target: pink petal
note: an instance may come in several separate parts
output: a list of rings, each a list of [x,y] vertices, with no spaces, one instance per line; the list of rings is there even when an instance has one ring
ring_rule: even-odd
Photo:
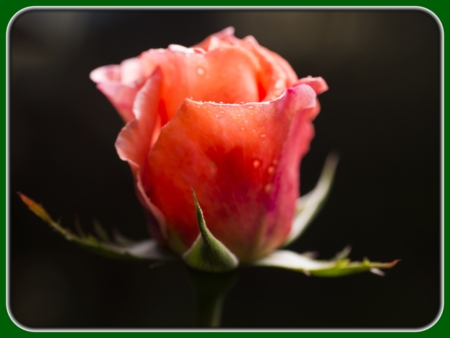
[[[257,78],[259,64],[252,54],[240,47],[225,47],[212,50],[206,53],[201,53],[192,48],[172,46],[166,50],[150,50],[140,55],[145,74],[151,74],[157,65],[161,68],[164,78],[161,98],[167,112],[167,121],[172,118],[187,97],[197,101],[210,101],[228,103],[255,102],[259,101]]]
[[[268,253],[283,243],[291,228],[295,202],[298,196],[298,167],[300,158],[306,146],[298,143],[309,143],[312,136],[309,118],[302,113],[315,105],[315,92],[307,85],[301,85],[287,90],[285,94],[275,100],[262,103],[250,103],[239,105],[204,103],[186,100],[176,115],[164,128],[149,155],[146,174],[142,176],[144,188],[148,196],[166,217],[169,246],[181,253],[191,245],[198,235],[194,206],[190,189],[194,189],[204,213],[207,224],[212,233],[243,261],[249,261]]]
[[[160,69],[158,67],[153,74],[146,81],[142,88],[137,95],[134,110],[136,118],[127,123],[125,127],[121,130],[115,144],[119,157],[123,160],[128,162],[131,168],[135,181],[137,194],[140,201],[155,217],[159,223],[159,227],[153,227],[152,230],[154,237],[160,240],[165,234],[165,220],[164,216],[159,210],[148,198],[145,193],[142,182],[142,177],[145,173],[147,155],[151,148],[154,137],[154,132],[159,133],[157,128],[159,100],[161,88],[162,76]]]
[[[281,95],[285,89],[291,87],[297,80],[297,76],[295,72],[287,62],[277,54],[259,45],[259,44],[253,36],[249,36],[244,38],[241,43],[257,57],[261,65],[262,70],[259,79],[264,90],[261,94],[260,100],[265,101],[273,99]]]
[[[128,122],[135,118],[132,109],[136,95],[143,83],[142,68],[138,58],[132,58],[123,61],[120,65],[110,65],[97,68],[90,73],[90,77],[93,82],[97,83],[97,88],[104,93],[119,113],[124,121]]]

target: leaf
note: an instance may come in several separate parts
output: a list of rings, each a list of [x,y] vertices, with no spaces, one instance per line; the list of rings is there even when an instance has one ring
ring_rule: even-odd
[[[94,223],[95,230],[100,238],[89,235],[85,236],[79,225],[77,227],[79,235],[74,234],[68,229],[63,228],[59,223],[54,221],[42,206],[37,203],[30,198],[23,194],[19,193],[19,196],[28,207],[34,213],[66,239],[102,255],[113,258],[158,261],[167,261],[176,260],[177,257],[161,248],[155,240],[151,239],[134,242],[128,242],[124,245],[110,241],[106,231],[102,228],[98,222]]]
[[[286,250],[279,250],[253,263],[256,266],[263,266],[287,269],[305,273],[307,275],[311,275],[321,277],[336,277],[363,272],[369,271],[376,274],[382,273],[381,269],[391,268],[397,264],[399,260],[388,263],[371,262],[366,259],[361,262],[352,262],[348,259],[320,260],[311,259],[311,257]]]
[[[213,272],[223,272],[235,269],[239,263],[235,255],[218,240],[212,234],[207,227],[203,215],[203,213],[197,200],[194,190],[192,190],[193,197],[196,210],[196,215],[200,233],[193,245],[183,255],[186,264],[193,268],[204,271]]]
[[[315,217],[323,205],[330,191],[338,162],[338,156],[335,154],[330,154],[327,158],[319,180],[315,188],[310,192],[299,198],[297,201],[296,211],[291,231],[284,244],[285,247],[290,244],[298,238]]]

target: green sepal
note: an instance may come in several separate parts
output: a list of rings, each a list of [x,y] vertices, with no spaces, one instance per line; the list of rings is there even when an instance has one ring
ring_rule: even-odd
[[[73,242],[101,255],[111,258],[122,259],[157,261],[169,261],[178,259],[176,256],[164,250],[155,240],[151,239],[140,241],[134,241],[128,240],[125,242],[122,235],[116,235],[115,238],[120,238],[120,240],[112,241],[109,237],[106,230],[102,227],[98,221],[94,221],[94,229],[97,234],[98,238],[89,234],[85,235],[78,222],[76,222],[76,227],[78,235],[67,229],[61,226],[59,222],[54,221],[44,208],[33,200],[23,194],[19,193],[19,197],[29,208],[35,214],[52,227],[59,234],[69,241]]]
[[[283,246],[286,246],[290,244],[298,238],[312,221],[323,206],[332,186],[333,181],[338,161],[338,156],[335,154],[330,154],[327,158],[325,164],[318,182],[314,189],[297,200],[295,215],[291,231]]]
[[[207,227],[201,208],[198,202],[194,191],[192,189],[192,193],[196,210],[196,215],[198,227],[200,232],[197,238],[191,247],[183,254],[183,258],[187,265],[195,269],[210,272],[223,272],[233,270],[238,266],[239,262],[237,258],[226,246],[213,236]]]
[[[349,253],[349,249],[344,249],[344,251],[336,255],[335,259],[329,260],[318,260],[314,259],[309,255],[304,255],[286,250],[278,250],[252,264],[256,266],[263,266],[286,269],[305,273],[307,276],[311,275],[319,277],[337,277],[369,271],[378,275],[383,275],[383,272],[379,269],[386,269],[391,268],[397,264],[399,260],[397,260],[387,263],[371,262],[367,259],[365,259],[361,262],[352,262],[345,256]]]

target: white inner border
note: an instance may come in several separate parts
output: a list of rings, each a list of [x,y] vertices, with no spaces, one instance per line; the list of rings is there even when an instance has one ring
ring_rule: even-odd
[[[80,7],[72,6],[31,6],[18,11],[10,20],[7,27],[6,36],[6,130],[5,150],[7,166],[6,171],[6,242],[6,305],[8,314],[13,323],[23,330],[31,332],[418,332],[426,330],[435,325],[442,315],[444,306],[444,187],[444,87],[444,30],[441,22],[435,13],[426,8],[418,6],[395,6],[391,7],[381,6],[306,6],[288,6],[284,7],[270,6],[245,6],[241,7],[225,6],[163,6],[159,7],[151,6],[147,7],[139,6],[134,7],[120,6],[91,6]],[[431,16],[436,22],[440,30],[440,46],[441,50],[440,61],[440,74],[441,96],[440,100],[441,118],[441,176],[440,192],[441,202],[440,206],[441,210],[440,248],[441,252],[441,299],[439,311],[435,318],[429,325],[415,329],[400,328],[396,329],[353,329],[349,328],[341,329],[220,329],[204,329],[200,328],[194,329],[109,329],[105,328],[93,329],[74,328],[70,329],[37,329],[24,326],[13,317],[9,302],[9,230],[9,113],[9,91],[10,63],[9,56],[10,32],[13,22],[22,14],[28,11],[45,10],[169,10],[181,10],[232,10],[236,11],[249,10],[332,10],[340,10],[344,11],[353,10],[365,11],[376,10],[394,11],[409,10],[421,11]]]

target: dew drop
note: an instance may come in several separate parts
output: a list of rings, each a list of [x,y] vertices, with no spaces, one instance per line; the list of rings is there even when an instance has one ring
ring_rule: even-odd
[[[260,136],[261,138],[265,138],[266,136],[265,132],[264,134],[263,132]]]
[[[246,120],[243,122],[248,123],[248,121]]]
[[[278,160],[275,159],[271,162],[275,165],[279,164],[278,163]]]
[[[248,109],[253,109],[254,107],[255,106],[251,105],[246,108]]]
[[[222,114],[226,113],[222,110],[220,110],[220,113]]]
[[[219,118],[219,115],[216,114],[216,118]]]
[[[242,114],[237,114],[238,117],[242,116],[240,115]]]
[[[241,130],[244,131],[246,129],[243,127],[241,127]]]
[[[259,160],[254,160],[253,162],[253,166],[255,169],[259,167],[261,163]]]
[[[197,74],[200,75],[204,75],[205,71],[203,67],[198,67],[197,70]]]
[[[273,174],[273,173],[275,169],[273,166],[269,166],[268,170],[269,174]]]
[[[265,192],[268,193],[272,190],[272,184],[268,183],[270,184],[266,184],[264,188]]]

